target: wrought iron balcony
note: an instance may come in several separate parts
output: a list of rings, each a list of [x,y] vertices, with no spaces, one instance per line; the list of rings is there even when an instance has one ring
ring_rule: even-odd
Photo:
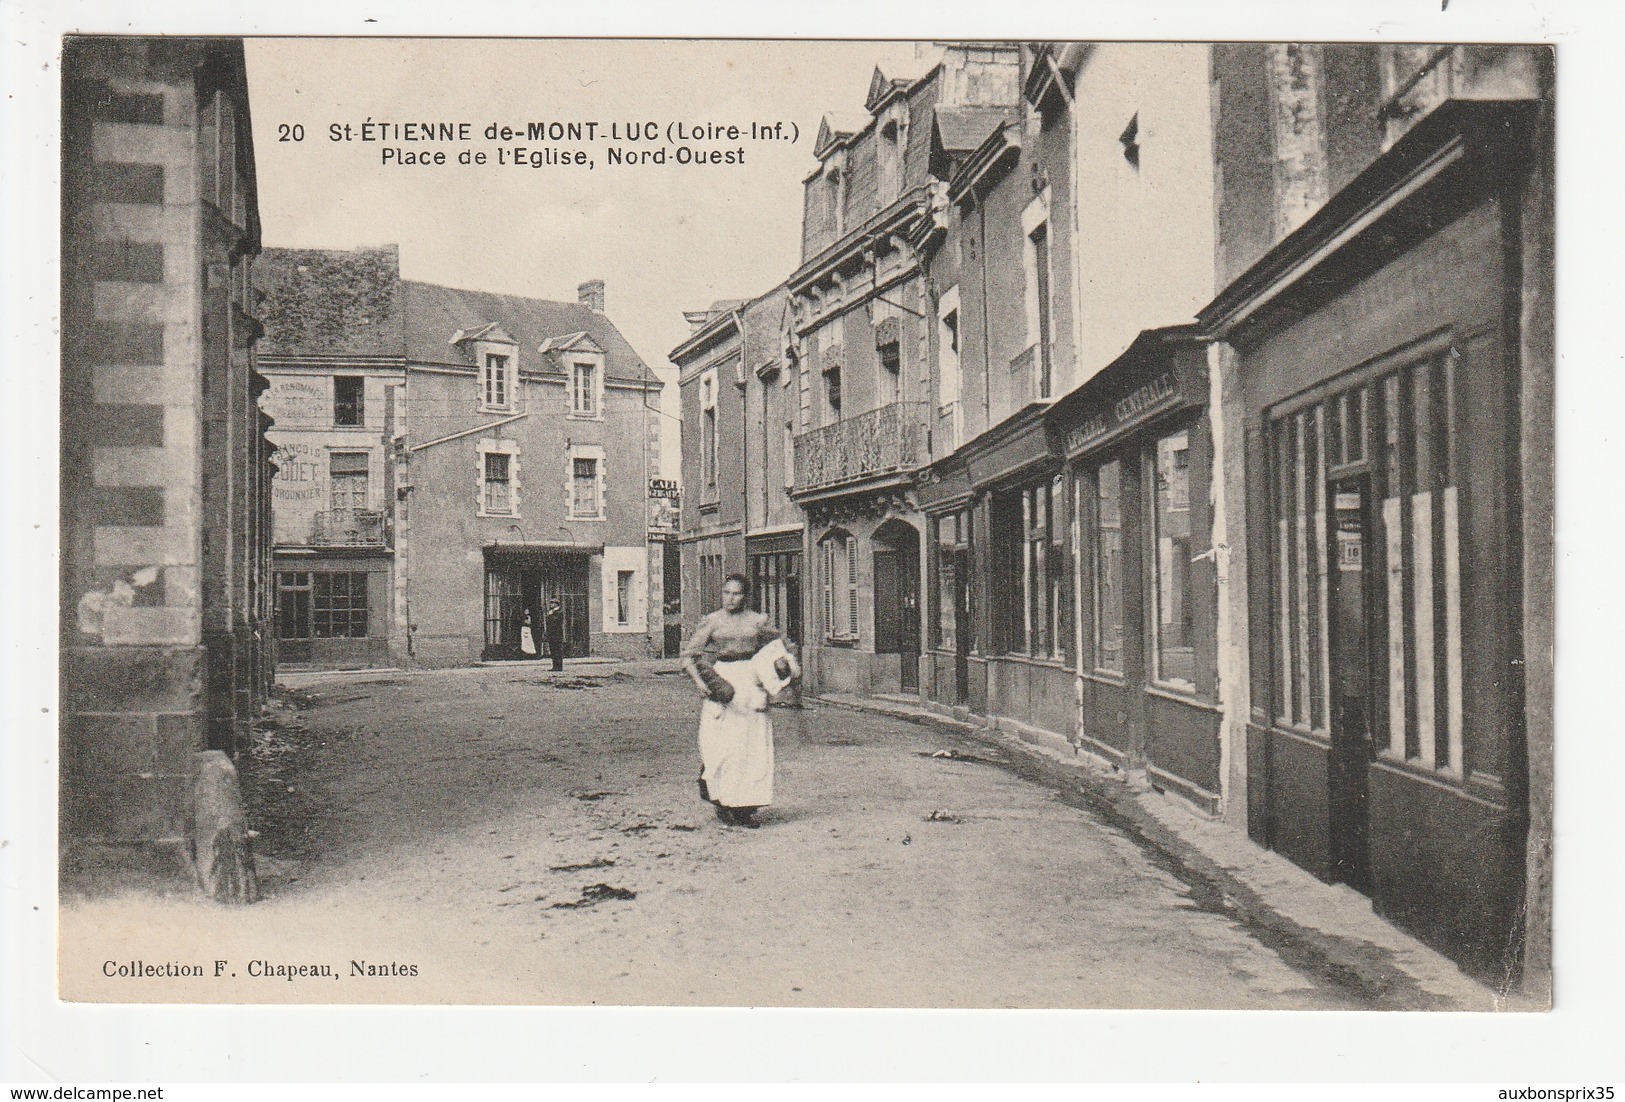
[[[795,493],[834,487],[875,477],[910,471],[931,461],[927,448],[929,404],[922,401],[896,402],[795,437]]]
[[[331,547],[386,547],[386,534],[385,514],[379,510],[340,509],[315,512],[312,528],[311,545]]]

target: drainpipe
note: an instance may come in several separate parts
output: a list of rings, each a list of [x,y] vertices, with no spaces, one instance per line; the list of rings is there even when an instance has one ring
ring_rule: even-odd
[[[732,311],[739,342],[739,365],[736,386],[741,398],[740,421],[741,436],[740,441],[741,477],[740,491],[742,508],[741,519],[741,572],[748,576],[748,556],[745,550],[745,535],[750,526],[748,433],[749,421],[748,398],[749,392],[746,365],[746,334],[743,304]]]
[[[990,381],[992,372],[988,306],[987,265],[987,243],[985,207],[979,193],[973,190],[972,194],[976,201],[978,217],[978,255],[980,271],[979,297],[981,309],[984,387],[984,431],[992,426]]]
[[[1046,54],[1046,61],[1055,76],[1056,85],[1066,103],[1069,125],[1068,173],[1070,206],[1071,256],[1072,280],[1071,306],[1074,344],[1072,373],[1069,382],[1071,387],[1078,386],[1083,345],[1083,333],[1081,303],[1083,276],[1081,256],[1081,207],[1079,163],[1080,144],[1078,110],[1075,93],[1068,85],[1063,72],[1052,54]],[[1081,620],[1076,620],[1079,634],[1077,654],[1081,654]],[[1063,52],[1070,55],[1076,44],[1065,48]]]
[[[1044,55],[1067,109],[1069,142],[1067,157],[1069,188],[1069,218],[1072,283],[1069,307],[1072,315],[1073,356],[1068,391],[1081,383],[1083,352],[1082,300],[1083,288],[1080,176],[1079,168],[1080,150],[1078,107],[1074,90],[1069,86],[1062,66],[1052,50]],[[1083,673],[1084,637],[1084,600],[1081,573],[1081,519],[1072,467],[1063,466],[1063,482],[1068,518],[1068,547],[1074,642],[1074,687],[1073,716],[1079,735],[1083,729],[1085,684]],[[1080,72],[1094,47],[1071,44],[1061,49],[1062,58]]]

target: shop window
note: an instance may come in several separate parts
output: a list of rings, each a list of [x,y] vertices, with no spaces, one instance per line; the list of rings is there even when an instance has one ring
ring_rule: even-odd
[[[516,646],[519,640],[519,629],[523,621],[524,603],[520,578],[516,572],[488,568],[485,573],[485,646],[490,649]],[[533,632],[540,632],[542,626],[533,624]]]
[[[1040,482],[992,497],[990,523],[991,559],[995,577],[1009,581],[994,588],[992,595],[993,650],[1047,658],[1063,654],[1070,617],[1064,608],[1067,593],[1060,525],[1063,510],[1059,478],[1046,478]]]
[[[994,494],[990,501],[989,533],[990,543],[989,551],[993,574],[1002,583],[993,587],[990,593],[991,638],[993,653],[1025,651],[1027,643],[1027,601],[1026,568],[1027,528],[1024,512],[1025,495],[1017,491]]]
[[[858,549],[856,537],[843,532],[834,532],[821,541],[822,593],[822,607],[825,636],[833,640],[855,641],[859,636],[858,581]]]
[[[511,515],[513,511],[511,456],[505,453],[487,452],[484,456],[483,485],[483,512],[494,515]]]
[[[317,572],[313,574],[312,625],[315,638],[365,638],[368,633],[367,573],[361,572]]]
[[[330,508],[336,511],[364,510],[367,506],[369,457],[368,452],[332,452],[329,457],[330,469]]]
[[[1091,577],[1094,618],[1093,646],[1095,669],[1118,675],[1124,675],[1124,632],[1122,460],[1114,459],[1097,468],[1094,478],[1095,499],[1091,564]]]
[[[1275,588],[1276,720],[1281,724],[1329,738],[1333,679],[1328,575],[1331,570],[1368,573],[1375,676],[1373,734],[1387,756],[1460,777],[1463,770],[1462,597],[1455,353],[1447,350],[1273,419],[1270,425],[1275,548],[1271,574]],[[1362,537],[1344,532],[1360,529],[1358,486],[1368,480],[1373,500]]]
[[[335,376],[333,380],[333,424],[338,427],[356,427],[364,424],[364,376]]]
[[[721,608],[721,594],[724,575],[724,558],[719,554],[699,556],[699,596],[703,615]]]
[[[962,615],[968,611],[960,607],[967,591],[969,562],[968,528],[963,515],[956,513],[936,518],[934,551],[936,556],[936,614],[932,621],[932,645],[945,651],[955,651],[959,646],[958,629]]]
[[[1025,612],[1022,644],[1017,648],[1033,656],[1046,656],[1049,652],[1049,501],[1047,485],[1042,484],[1021,491],[1025,534],[1022,578]]]
[[[1154,679],[1187,691],[1196,690],[1193,614],[1197,605],[1192,592],[1190,478],[1190,430],[1184,429],[1158,438],[1156,446],[1153,533],[1155,551],[1152,620]]]
[[[772,624],[790,641],[797,642],[801,640],[801,601],[800,554],[795,552],[775,552],[754,555],[751,560],[752,585],[751,594],[752,607],[767,616]]]
[[[287,640],[301,640],[315,638],[365,638],[368,634],[368,599],[367,576],[366,572],[278,571],[277,618],[279,638]]]
[[[307,571],[282,571],[277,573],[277,614],[278,638],[286,640],[307,639],[311,637],[310,620],[311,573]]]
[[[1048,568],[1049,636],[1051,656],[1073,657],[1072,601],[1071,572],[1066,568],[1065,534],[1064,477],[1058,473],[1051,479],[1048,504],[1049,542],[1046,557]]]

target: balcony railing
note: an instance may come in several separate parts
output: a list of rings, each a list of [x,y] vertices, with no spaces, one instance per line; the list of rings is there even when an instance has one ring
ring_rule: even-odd
[[[333,547],[386,547],[386,529],[384,512],[377,510],[342,509],[315,512],[310,545]]]
[[[927,443],[928,403],[920,401],[896,402],[795,437],[795,493],[827,488],[865,479],[912,470],[929,462]]]

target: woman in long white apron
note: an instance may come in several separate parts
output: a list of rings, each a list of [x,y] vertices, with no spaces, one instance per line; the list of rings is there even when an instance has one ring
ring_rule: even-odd
[[[715,805],[718,818],[731,825],[759,827],[753,813],[773,800],[774,747],[769,699],[800,672],[765,615],[745,608],[749,582],[736,573],[725,580],[722,591],[723,608],[706,615],[684,649],[681,662],[703,697],[698,742],[703,767],[699,783],[702,797]]]

